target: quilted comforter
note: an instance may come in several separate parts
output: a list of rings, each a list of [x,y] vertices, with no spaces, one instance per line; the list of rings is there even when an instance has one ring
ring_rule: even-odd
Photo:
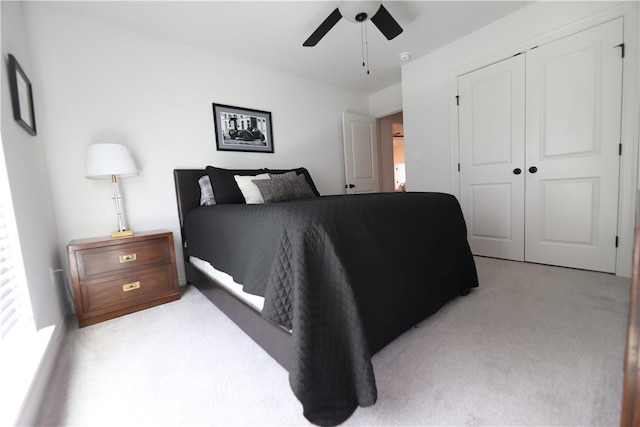
[[[292,365],[289,372],[290,384],[295,395],[302,402],[305,418],[318,425],[336,425],[347,419],[358,406],[371,406],[378,396],[370,357],[405,331],[442,307],[445,303],[477,286],[476,268],[467,241],[465,224],[458,202],[453,196],[439,193],[386,193],[378,194],[331,196],[276,204],[248,205],[230,204],[196,208],[185,219],[186,253],[207,260],[217,269],[229,273],[249,293],[265,296],[264,317],[292,331]]]

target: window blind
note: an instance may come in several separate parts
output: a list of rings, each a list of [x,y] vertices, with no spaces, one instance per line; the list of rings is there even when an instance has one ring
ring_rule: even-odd
[[[14,213],[9,188],[3,152],[0,144],[0,342],[23,331],[33,323],[32,310],[27,292],[26,283],[19,244],[17,237]]]

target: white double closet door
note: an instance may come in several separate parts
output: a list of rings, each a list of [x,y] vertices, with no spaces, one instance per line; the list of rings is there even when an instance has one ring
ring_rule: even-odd
[[[620,151],[622,61],[620,45],[623,41],[622,18],[564,38],[459,77],[459,132],[460,200],[467,224],[469,241],[473,254],[615,273]]]

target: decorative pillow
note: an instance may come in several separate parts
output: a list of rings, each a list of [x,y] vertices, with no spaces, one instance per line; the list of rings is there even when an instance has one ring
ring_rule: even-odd
[[[253,182],[259,189],[265,203],[273,203],[294,200],[312,198],[317,197],[302,174],[292,179],[278,179],[260,180],[254,179]]]
[[[267,174],[269,175],[271,179],[294,179],[297,177],[297,173],[294,171],[288,171],[290,172],[282,173],[271,173]]]
[[[249,175],[254,176],[267,172],[263,169],[237,169],[235,170],[219,168],[207,165],[206,170],[211,182],[216,202],[216,204],[228,204],[233,203],[240,204],[244,204],[245,200],[234,178],[235,175],[239,175],[244,176]]]
[[[303,175],[311,189],[316,196],[321,196],[317,189],[307,169],[303,167],[299,168],[282,170],[269,169],[265,169],[266,172],[274,174],[281,174],[293,171],[298,175]],[[215,193],[215,187],[214,190]],[[216,197],[217,199],[217,194]]]
[[[265,173],[254,176],[245,176],[235,175],[234,178],[247,204],[260,204],[264,203],[264,200],[259,189],[252,181],[261,180],[270,180],[270,174]]]
[[[208,175],[203,175],[198,181],[200,188],[201,192],[200,203],[201,206],[208,206],[215,205],[216,203],[213,192],[210,179]]]

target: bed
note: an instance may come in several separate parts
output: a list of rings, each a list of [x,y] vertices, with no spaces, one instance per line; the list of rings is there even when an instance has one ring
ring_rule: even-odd
[[[336,425],[342,423],[359,407],[371,406],[377,401],[377,391],[370,357],[407,330],[432,314],[458,295],[465,295],[478,284],[475,266],[467,241],[465,223],[458,203],[454,196],[440,193],[389,193],[325,196],[320,197],[307,170],[230,170],[208,167],[204,169],[175,169],[174,173],[187,281],[195,286],[288,371],[291,388],[302,404],[305,417],[316,425]],[[270,175],[274,179],[287,173],[297,178],[305,196],[288,198],[276,203],[269,189],[287,184],[292,195],[293,181],[247,179],[261,189],[267,203],[246,204],[233,177]],[[229,275],[247,293],[261,297],[264,305],[261,311],[209,273],[198,262]],[[209,178],[217,202],[212,206],[201,206],[202,193],[199,181],[205,176]]]

